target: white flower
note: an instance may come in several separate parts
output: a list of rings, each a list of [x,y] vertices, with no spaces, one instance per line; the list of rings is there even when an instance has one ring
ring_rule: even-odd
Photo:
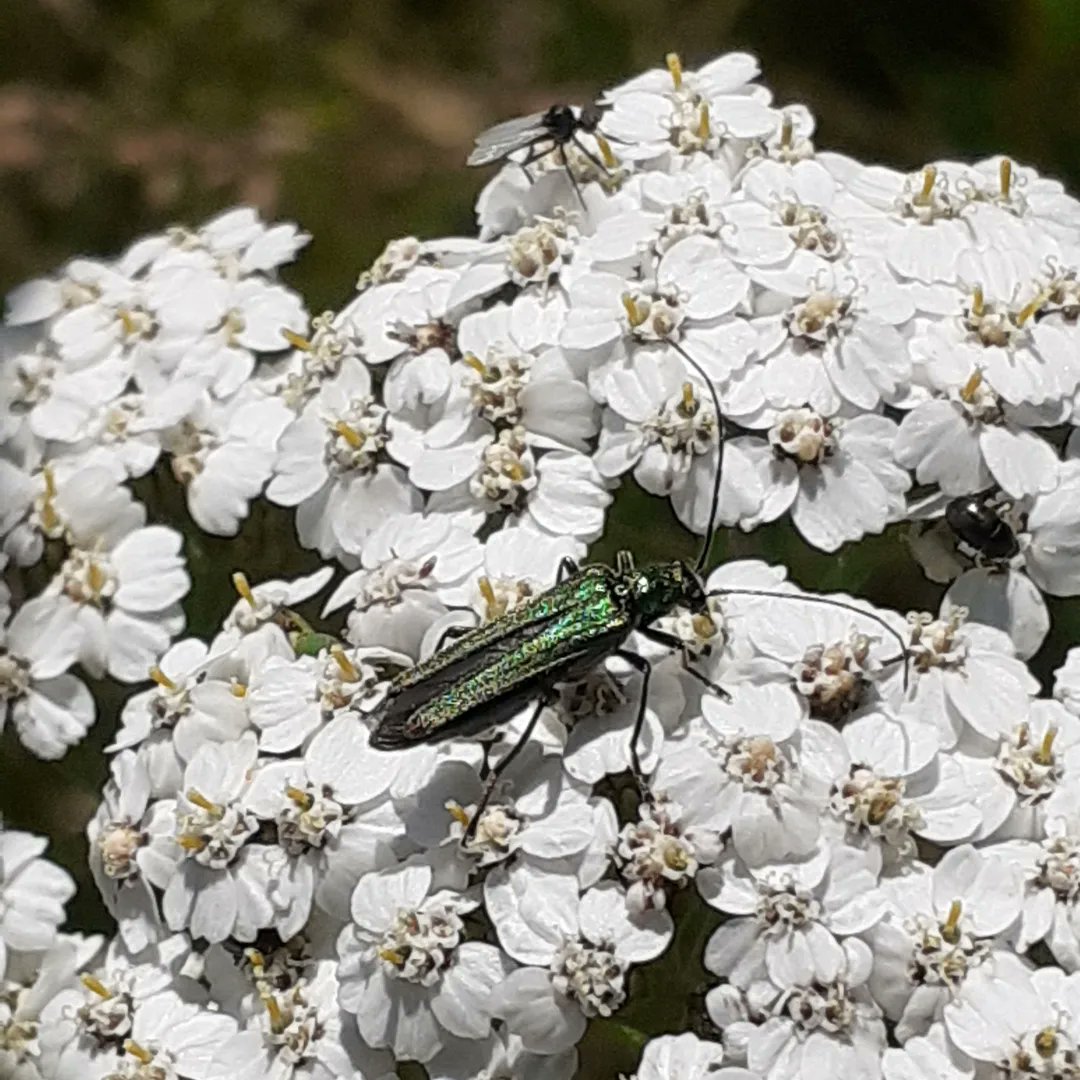
[[[743,1070],[719,1068],[724,1059],[723,1045],[705,1041],[690,1033],[661,1036],[651,1040],[644,1049],[635,1080],[752,1080],[752,1075]]]
[[[168,527],[155,525],[136,529],[114,543],[73,546],[45,594],[54,606],[66,610],[72,601],[77,607],[76,619],[85,634],[79,659],[97,677],[107,671],[115,678],[127,682],[141,681],[168,647],[171,639],[183,629],[184,617],[179,601],[186,595],[191,585],[180,550],[183,540],[180,533]]]
[[[75,893],[74,881],[66,871],[42,857],[48,843],[46,839],[24,832],[8,829],[0,832],[0,972],[9,948],[24,951],[45,951],[56,941],[58,928],[64,917],[64,906]]]
[[[972,973],[1001,955],[994,938],[1009,928],[1020,915],[1024,890],[1018,868],[1002,856],[982,853],[966,845],[950,850],[934,869],[891,881],[885,886],[890,909],[888,917],[876,924],[867,937],[875,960],[869,988],[887,1017],[897,1022],[897,1036],[901,1041],[926,1032],[933,1021],[962,1007]]]
[[[611,882],[604,883],[579,896],[576,876],[544,871],[524,863],[495,871],[497,879],[485,890],[486,906],[504,949],[525,966],[514,971],[493,991],[492,1010],[505,1021],[510,1032],[520,1036],[525,1047],[537,1053],[555,1054],[575,1044],[584,1032],[587,1017],[612,1015],[626,1000],[627,967],[656,957],[667,947],[673,928],[669,914],[655,910],[634,918],[628,910],[624,892]]]
[[[364,539],[388,516],[419,508],[419,495],[408,487],[400,468],[383,462],[383,451],[390,439],[385,427],[386,409],[372,399],[370,374],[358,357],[345,359],[337,376],[325,382],[280,437],[279,452],[266,497],[280,505],[297,506],[297,527],[301,542],[328,557],[344,552],[359,553]]]
[[[487,1040],[457,1041],[440,1052],[426,1066],[431,1080],[496,1080],[503,1077],[519,1077],[523,1080],[569,1080],[578,1075],[578,1058],[576,1050],[572,1048],[555,1055],[537,1055],[526,1050],[520,1038],[503,1030],[497,1030]]]
[[[464,940],[462,916],[477,908],[479,902],[448,890],[433,891],[433,874],[430,866],[416,863],[363,876],[352,897],[352,922],[338,938],[341,1007],[354,1015],[361,1035],[371,1046],[391,1048],[396,1057],[425,1062],[458,1039],[480,1039],[487,1035],[491,1026],[490,995],[506,969],[500,950],[488,944]]]
[[[24,604],[13,616],[0,642],[0,731],[9,717],[21,742],[37,756],[46,759],[58,759],[82,739],[95,720],[96,708],[91,693],[80,679],[67,671],[78,659],[84,647],[85,633],[78,619],[78,606],[64,598],[39,597]]]
[[[882,1060],[882,1074],[886,1080],[924,1080],[931,1075],[937,1080],[972,1080],[974,1069],[973,1063],[949,1042],[942,1024],[934,1024],[926,1036],[913,1037],[906,1042],[902,1049],[890,1048],[885,1050]]]
[[[763,480],[766,494],[760,511],[739,523],[746,529],[774,519],[790,508],[793,523],[808,542],[828,553],[866,534],[881,533],[888,524],[906,515],[904,495],[911,483],[909,475],[892,461],[896,425],[885,417],[867,413],[848,420],[821,415],[810,408],[798,408],[779,413],[768,435],[768,443],[756,438],[738,438],[732,443],[753,461]]]
[[[886,914],[876,885],[881,856],[825,844],[811,858],[799,863],[774,864],[750,871],[735,855],[725,856],[717,867],[704,870],[699,876],[699,889],[707,902],[720,910],[738,916],[717,929],[706,947],[705,964],[713,972],[727,977],[738,986],[748,986],[744,973],[754,973],[764,955],[764,966],[774,985],[783,988],[833,981],[844,972],[846,961],[841,939],[865,932]]]

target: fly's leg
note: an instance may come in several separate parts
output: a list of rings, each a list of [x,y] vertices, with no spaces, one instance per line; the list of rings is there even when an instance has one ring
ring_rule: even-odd
[[[545,153],[542,142],[537,142],[529,146],[528,153],[524,161],[518,163],[530,184],[534,183],[534,178],[528,167],[531,164]]]
[[[480,799],[460,841],[460,846],[465,847],[471,840],[475,834],[480,818],[492,796],[500,778],[528,742],[543,710],[548,703],[546,696],[538,701],[522,735],[506,756],[492,770],[486,780]]]
[[[647,628],[641,628],[638,632],[648,639],[680,653],[684,670],[712,692],[726,702],[730,702],[731,696],[728,692],[691,665],[684,643],[678,638],[663,631]]]
[[[596,167],[607,177],[611,177],[611,170],[574,135],[572,140],[577,149]]]
[[[648,690],[652,668],[650,662],[643,657],[628,650],[620,649],[615,653],[642,674],[642,682],[638,710],[630,740],[631,769],[633,773],[643,800],[651,800],[651,795],[640,760],[638,752],[638,744],[643,730],[647,706]]]
[[[589,209],[586,204],[578,181],[574,174],[567,157],[565,144],[559,142],[558,147],[559,158],[583,211],[587,214]]]

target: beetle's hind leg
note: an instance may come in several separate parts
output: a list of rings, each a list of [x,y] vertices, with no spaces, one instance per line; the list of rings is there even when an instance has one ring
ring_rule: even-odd
[[[543,710],[549,704],[546,696],[538,700],[522,735],[506,756],[491,771],[486,779],[481,796],[460,841],[460,847],[466,847],[475,835],[481,817],[493,794],[498,781],[528,742]]]

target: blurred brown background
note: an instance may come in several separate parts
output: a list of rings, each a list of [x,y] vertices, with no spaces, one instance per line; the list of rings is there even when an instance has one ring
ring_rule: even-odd
[[[462,165],[474,133],[492,122],[563,100],[580,101],[678,51],[688,67],[733,47],[756,52],[779,101],[804,100],[820,118],[817,145],[914,168],[931,158],[1007,152],[1080,188],[1080,0],[871,0],[408,0],[5,0],[0,12],[0,292],[79,253],[113,253],[142,233],[176,222],[194,223],[238,201],[254,202],[266,215],[299,220],[316,240],[288,275],[315,311],[343,302],[360,271],[393,235],[469,232],[472,200],[486,177]],[[0,742],[0,807],[10,822],[52,834],[55,854],[86,880],[82,828],[96,804],[119,695],[99,687],[103,718],[87,743],[59,764],[41,764],[21,754],[10,732]],[[243,564],[254,578],[301,567],[280,565],[289,519],[259,508],[238,545],[205,540],[188,547],[194,572],[215,571],[191,617],[192,631],[206,633],[227,602],[223,572]],[[887,540],[873,540],[836,558],[809,555],[789,534],[773,531],[753,554],[800,555],[799,578],[821,587],[844,585],[899,604],[914,603],[917,571],[881,580]],[[641,554],[685,543],[652,524],[662,507],[624,500],[601,553],[628,539]],[[73,911],[76,926],[106,926],[91,884]],[[751,550],[745,537],[728,537],[724,554]],[[1069,637],[1057,630],[1057,656]]]

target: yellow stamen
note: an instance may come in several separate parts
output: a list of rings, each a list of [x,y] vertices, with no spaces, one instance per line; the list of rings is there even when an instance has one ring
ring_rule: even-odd
[[[378,956],[385,961],[397,967],[404,967],[405,959],[398,951],[387,949],[379,950]]]
[[[1059,1034],[1056,1027],[1047,1027],[1038,1032],[1034,1040],[1036,1050],[1040,1057],[1044,1059],[1052,1058],[1056,1053],[1059,1047]]]
[[[107,576],[103,569],[95,562],[91,561],[88,570],[88,583],[92,592],[96,595],[100,594],[102,590],[107,582]]]
[[[683,81],[683,74],[679,55],[674,52],[666,54],[665,62],[671,76],[675,90],[681,89]]]
[[[628,318],[631,327],[639,326],[644,320],[646,316],[639,308],[633,296],[628,293],[624,293],[621,298],[623,306]]]
[[[333,427],[334,431],[339,435],[354,449],[360,449],[363,445],[366,437],[343,421],[337,421]]]
[[[1011,160],[1007,158],[1003,158],[999,166],[999,179],[1001,194],[1004,198],[1009,198],[1011,190],[1012,176],[1012,164]]]
[[[1017,326],[1022,326],[1041,309],[1046,299],[1045,294],[1040,292],[1026,305],[1016,314],[1015,321]]]
[[[230,684],[230,691],[233,696],[239,698],[244,698],[247,693],[247,685],[233,678]]]
[[[237,593],[253,608],[257,607],[257,601],[245,575],[239,571],[232,574],[232,582]]]
[[[603,163],[610,169],[614,169],[618,167],[619,163],[618,159],[614,153],[609,142],[603,135],[596,133],[595,136],[601,155]]]
[[[670,869],[677,871],[685,871],[689,865],[689,861],[685,852],[680,848],[673,847],[666,852],[664,856],[664,863]]]
[[[198,852],[204,850],[207,846],[208,842],[206,838],[189,834],[181,834],[176,837],[177,844],[187,851]]]
[[[783,149],[789,149],[793,142],[793,130],[794,126],[792,117],[785,113],[783,117],[780,136],[780,147]]]
[[[711,133],[709,107],[707,103],[703,103],[700,108],[699,121],[696,133],[698,138],[703,139],[708,139]]]
[[[346,655],[340,646],[335,646],[331,648],[331,655],[333,658],[345,679],[350,682],[358,682],[360,679],[360,674],[355,666]]]
[[[46,499],[52,500],[56,494],[55,476],[51,467],[45,466],[42,470],[42,474],[45,485],[45,493]]]
[[[917,202],[924,203],[929,200],[936,182],[937,174],[936,168],[929,164],[924,170],[922,187],[918,197]]]
[[[261,997],[266,1008],[270,1018],[271,1029],[276,1033],[280,1033],[285,1027],[283,1012],[272,994],[267,994]]]
[[[88,974],[81,975],[80,980],[85,987],[100,997],[104,1000],[110,1000],[114,995],[98,979]]]
[[[691,623],[695,633],[699,637],[705,639],[713,637],[717,633],[717,628],[714,620],[709,614],[703,613],[698,613],[692,617]]]
[[[289,329],[285,328],[281,330],[282,337],[295,349],[306,352],[311,352],[313,348],[311,341],[303,336],[292,331]]]
[[[149,1051],[133,1041],[129,1039],[124,1042],[123,1047],[126,1053],[138,1059],[144,1065],[150,1065],[154,1059],[154,1055]]]
[[[313,799],[310,794],[302,790],[292,786],[287,786],[285,790],[287,797],[303,810],[306,811],[310,809],[313,804]]]
[[[494,589],[490,581],[486,576],[482,576],[478,582],[478,588],[482,597],[490,610],[496,606],[496,597]]]
[[[169,678],[159,666],[155,665],[149,669],[149,677],[156,683],[164,689],[173,692],[177,690],[177,684],[170,678]]]
[[[202,809],[212,816],[217,817],[223,816],[224,812],[223,808],[212,802],[203,795],[196,789],[192,788],[187,792],[186,797],[188,801]]]
[[[121,309],[119,313],[119,319],[125,335],[130,336],[136,334],[137,326],[132,316],[128,311]]]
[[[457,803],[451,800],[446,803],[445,807],[451,817],[463,827],[467,827],[470,821],[470,817],[462,807]]]
[[[693,412],[696,408],[697,403],[692,384],[686,381],[682,387],[682,405],[685,412]]]
[[[982,372],[976,369],[972,374],[964,385],[960,392],[961,399],[966,403],[971,403],[976,392],[983,382]]]
[[[1039,750],[1035,756],[1037,761],[1043,765],[1050,765],[1053,761],[1053,756],[1052,749],[1057,733],[1057,728],[1051,726],[1045,733]]]
[[[982,317],[985,309],[985,302],[983,290],[981,286],[976,286],[973,292],[971,304],[971,314],[977,317]]]
[[[951,905],[946,921],[941,928],[943,938],[952,945],[959,939],[959,922],[962,911],[962,903],[958,900],[954,900]]]
[[[487,369],[483,362],[472,353],[466,353],[462,358],[465,363],[480,375],[483,376],[487,374]]]
[[[525,470],[520,462],[513,462],[506,470],[506,475],[512,480],[517,483],[524,481],[527,475]]]
[[[253,969],[261,969],[265,967],[265,959],[262,953],[258,950],[254,948],[249,948],[245,950],[245,955]]]

